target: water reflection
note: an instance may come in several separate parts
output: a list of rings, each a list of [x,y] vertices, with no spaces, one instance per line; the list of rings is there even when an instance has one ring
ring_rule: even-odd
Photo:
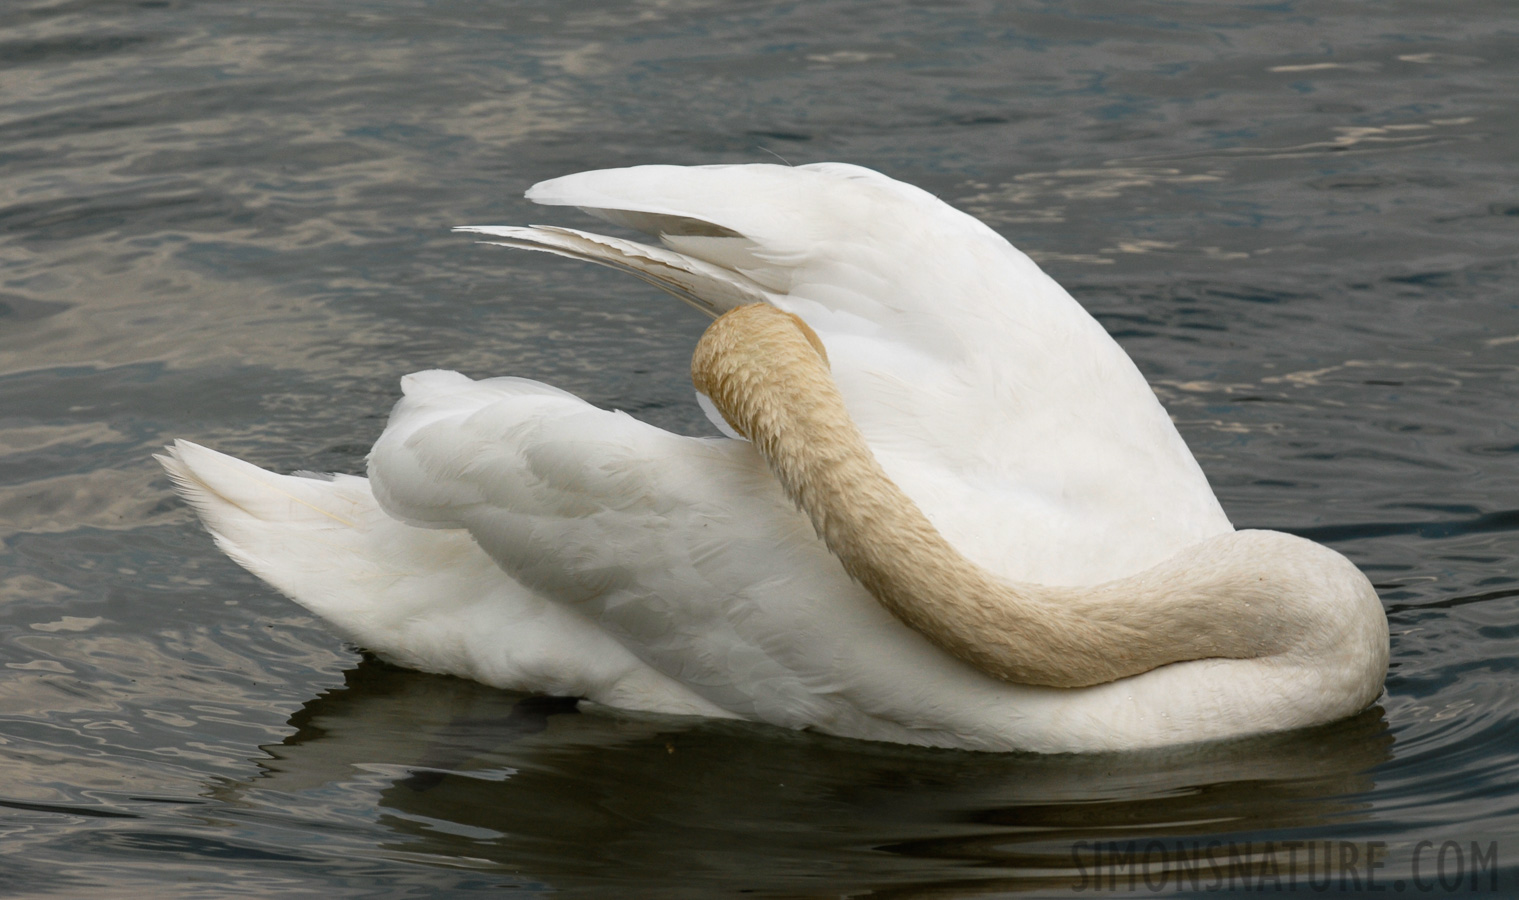
[[[619,885],[664,891],[749,887],[760,890],[907,888],[954,882],[956,894],[1073,886],[1082,875],[1072,847],[1140,835],[1167,842],[1166,870],[1188,866],[1191,843],[1266,833],[1308,834],[1318,826],[1352,827],[1367,817],[1375,767],[1391,758],[1392,740],[1380,707],[1325,728],[1219,744],[1132,754],[1049,756],[942,751],[846,740],[744,724],[576,711],[568,702],[511,695],[454,679],[423,676],[369,661],[346,673],[346,684],[307,703],[290,721],[294,733],[267,748],[261,776],[215,787],[217,799],[247,808],[306,809],[302,795],[377,807],[375,842],[387,857],[496,868],[571,892]]]

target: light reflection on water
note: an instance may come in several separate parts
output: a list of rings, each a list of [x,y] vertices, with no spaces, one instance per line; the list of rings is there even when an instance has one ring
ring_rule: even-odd
[[[1417,840],[1509,838],[1516,828],[1513,692],[1519,598],[1519,304],[1514,300],[1516,83],[1512,15],[1502,3],[1236,8],[1211,4],[1022,5],[551,4],[183,2],[19,1],[0,10],[0,745],[9,777],[0,789],[0,891],[23,894],[431,896],[512,889],[620,896],[883,893],[947,895],[1070,889],[1075,841],[1381,839],[1395,876]],[[405,372],[432,367],[537,377],[676,431],[705,432],[684,372],[702,318],[607,272],[473,246],[445,229],[461,222],[571,221],[518,199],[531,181],[585,168],[648,162],[769,161],[771,151],[798,163],[833,158],[879,167],[986,218],[1049,269],[1124,343],[1175,416],[1237,525],[1292,529],[1343,550],[1377,581],[1394,629],[1388,696],[1363,716],[1312,732],[1179,751],[1084,758],[930,752],[725,724],[580,713],[459,682],[361,663],[308,617],[219,556],[147,458],[167,438],[190,437],[274,468],[358,471]]]

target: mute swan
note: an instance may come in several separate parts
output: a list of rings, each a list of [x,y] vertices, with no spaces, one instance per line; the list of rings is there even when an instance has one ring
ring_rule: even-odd
[[[559,227],[468,227],[499,242],[621,268],[717,316],[692,358],[699,401],[727,438],[679,437],[533,381],[426,371],[402,379],[403,396],[369,457],[369,476],[281,476],[182,440],[158,458],[226,553],[356,643],[397,664],[518,690],[575,696],[614,707],[756,720],[862,738],[984,750],[1098,751],[1192,742],[1317,724],[1353,714],[1378,698],[1388,658],[1387,621],[1370,582],[1339,553],[1282,533],[1234,530],[1163,409],[1129,358],[1068,294],[989,228],[918,189],[857,166],[636,167],[583,173],[536,184],[526,195],[540,204],[569,205],[659,238],[660,247]]]

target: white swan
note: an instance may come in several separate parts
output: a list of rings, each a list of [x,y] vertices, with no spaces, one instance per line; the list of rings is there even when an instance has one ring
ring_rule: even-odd
[[[988,750],[1093,751],[1205,740],[1323,723],[1359,711],[1379,696],[1388,656],[1387,622],[1371,584],[1338,553],[1274,532],[1235,532],[1154,394],[1121,349],[1061,288],[990,229],[919,190],[857,166],[636,167],[584,173],[535,185],[530,200],[574,207],[658,237],[661,247],[555,227],[475,227],[503,243],[616,266],[722,317],[704,336],[692,365],[705,409],[722,428],[756,441],[677,437],[533,381],[432,371],[408,376],[387,428],[370,455],[369,478],[280,476],[181,440],[160,460],[226,553],[359,644],[400,665],[633,709],[753,719],[856,737]]]

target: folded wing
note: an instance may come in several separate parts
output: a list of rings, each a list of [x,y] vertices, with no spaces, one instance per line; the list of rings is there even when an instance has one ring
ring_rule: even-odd
[[[1000,703],[1007,689],[941,652],[899,623],[847,575],[779,488],[763,461],[746,442],[676,436],[617,412],[603,411],[543,384],[507,378],[473,381],[452,372],[426,372],[405,379],[406,395],[370,456],[370,479],[385,510],[398,519],[435,529],[462,528],[514,581],[590,621],[654,669],[729,712],[778,724],[909,741],[957,743],[941,734],[974,731],[982,703]],[[969,697],[967,706],[945,705],[939,697]]]

